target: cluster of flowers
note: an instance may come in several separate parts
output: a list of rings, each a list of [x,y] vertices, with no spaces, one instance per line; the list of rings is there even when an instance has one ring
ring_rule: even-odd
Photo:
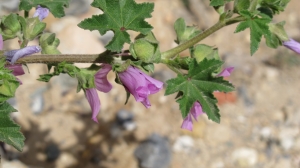
[[[120,72],[118,75],[122,84],[123,84],[127,91],[131,93],[134,97],[137,102],[141,102],[148,109],[151,105],[148,98],[149,94],[154,94],[161,90],[163,86],[163,82],[154,79],[143,72],[139,69],[133,66],[129,66],[124,72]],[[107,79],[107,75],[112,68],[110,64],[102,64],[100,70],[94,75],[96,88],[89,88],[84,90],[87,99],[91,107],[92,111],[92,120],[98,123],[97,116],[100,110],[100,100],[97,93],[97,90],[107,93],[112,89],[112,86]],[[40,52],[41,48],[38,46],[28,46],[21,49],[16,50],[12,50],[4,52],[4,56],[6,56],[6,60],[11,63],[5,67],[12,70],[12,74],[16,76],[25,74],[21,64],[14,64],[20,58]],[[186,129],[192,131],[193,126],[192,117],[197,121],[197,119],[200,115],[205,113],[202,109],[201,102],[195,101],[189,113],[183,122],[181,128]],[[290,40],[283,43],[284,46],[300,54],[300,44],[291,38]],[[43,8],[38,6],[35,13],[34,13],[33,17],[37,17],[41,20],[48,16],[49,12],[48,8]],[[216,76],[223,77],[231,76],[230,75],[234,68],[230,67],[226,68],[219,74]],[[3,48],[3,41],[1,33],[0,36],[0,50],[4,49]]]

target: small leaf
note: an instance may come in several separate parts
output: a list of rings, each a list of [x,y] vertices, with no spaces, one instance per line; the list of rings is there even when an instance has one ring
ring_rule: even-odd
[[[227,81],[222,78],[224,77],[214,77],[212,74],[220,68],[223,63],[222,61],[213,59],[209,60],[205,58],[204,60],[199,63],[194,59],[190,62],[189,66],[189,70],[187,75],[182,75],[180,74],[175,78],[167,81],[167,86],[165,94],[166,95],[172,94],[178,92],[179,95],[177,101],[179,103],[181,112],[184,119],[186,117],[195,102],[198,101],[202,106],[203,110],[208,116],[208,118],[218,123],[220,122],[220,117],[219,110],[216,104],[217,100],[213,95],[213,91],[228,92],[233,91],[234,89],[233,85]]]
[[[68,7],[69,3],[69,0],[21,0],[20,4],[19,5],[19,10],[24,10],[28,11],[32,9],[30,8],[34,8],[38,6],[36,5],[40,5],[49,9],[50,11],[54,16],[59,18],[65,16],[64,7]]]
[[[117,51],[117,52],[121,51],[125,43],[130,43],[130,36],[127,31],[131,30],[143,33],[141,34],[146,34],[152,30],[152,26],[147,23],[144,19],[151,17],[151,13],[153,12],[154,7],[154,3],[142,3],[138,4],[133,0],[94,0],[92,6],[96,7],[102,10],[105,13],[100,15],[95,15],[90,18],[84,20],[77,25],[84,29],[92,31],[93,30],[98,30],[102,36],[108,31],[111,30],[114,32],[114,37],[106,46],[107,49],[113,51]]]
[[[17,111],[8,103],[6,102],[1,102],[0,105],[0,141],[2,141],[14,147],[19,151],[21,152],[23,150],[25,137],[23,135],[20,131],[20,126],[13,122],[11,118],[10,117],[10,113],[15,112]]]

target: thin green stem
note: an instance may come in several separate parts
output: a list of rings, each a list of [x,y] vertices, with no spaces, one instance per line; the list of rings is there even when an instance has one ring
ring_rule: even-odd
[[[174,57],[181,52],[193,46],[202,40],[215,32],[225,26],[239,22],[244,20],[245,19],[241,16],[240,16],[233,18],[217,22],[217,23],[208,29],[204,31],[200,34],[189,40],[170,50],[166,51],[162,53],[162,58],[165,59],[169,59]]]

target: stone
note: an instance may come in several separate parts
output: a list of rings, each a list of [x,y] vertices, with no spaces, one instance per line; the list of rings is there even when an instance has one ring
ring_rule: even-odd
[[[58,168],[62,168],[71,167],[77,164],[77,159],[73,157],[70,153],[65,152],[63,153],[59,156],[59,157],[56,162],[56,167]]]
[[[232,155],[232,159],[235,164],[240,167],[249,167],[253,166],[257,163],[258,159],[258,155],[256,150],[251,148],[245,147],[241,147],[243,148],[239,148],[233,151]]]
[[[18,160],[8,161],[2,158],[1,161],[0,168],[2,165],[2,168],[27,168],[29,167],[25,165],[25,164]]]
[[[47,156],[47,161],[54,161],[58,158],[60,154],[60,150],[57,145],[53,144],[51,144],[47,146],[45,150],[45,152]]]
[[[163,137],[157,134],[153,134],[149,137],[137,147],[134,153],[134,155],[138,160],[140,168],[168,168],[170,164],[171,160],[171,151],[169,146],[169,142]]]
[[[0,15],[2,11],[2,7],[4,9],[6,9],[10,11],[14,11],[18,10],[19,4],[19,0],[0,0]]]
[[[181,136],[176,139],[174,144],[173,147],[173,151],[178,152],[183,152],[188,153],[193,149],[194,145],[194,141],[192,137],[185,135],[183,136]]]
[[[121,110],[117,113],[116,118],[116,120],[117,124],[126,130],[130,130],[130,131],[135,129],[136,127],[136,125],[134,121],[134,117],[133,113],[129,112],[125,110]]]

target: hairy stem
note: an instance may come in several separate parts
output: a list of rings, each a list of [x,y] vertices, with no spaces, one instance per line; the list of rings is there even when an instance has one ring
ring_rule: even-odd
[[[113,57],[113,53],[110,52],[110,51],[106,51],[100,54],[69,54],[49,55],[33,55],[24,57],[17,60],[16,64],[20,64],[37,63],[43,63],[47,64],[52,63],[56,63],[65,62],[63,61],[70,63],[112,63],[114,59]],[[1,55],[0,58],[1,60]]]
[[[162,53],[162,58],[167,59],[173,58],[174,57],[181,52],[193,46],[210,35],[217,31],[223,27],[228,25],[243,21],[245,19],[241,16],[239,16],[234,18],[233,18],[222,21],[217,22],[217,23],[208,29],[204,31],[200,34],[189,40],[170,50],[166,51]]]

